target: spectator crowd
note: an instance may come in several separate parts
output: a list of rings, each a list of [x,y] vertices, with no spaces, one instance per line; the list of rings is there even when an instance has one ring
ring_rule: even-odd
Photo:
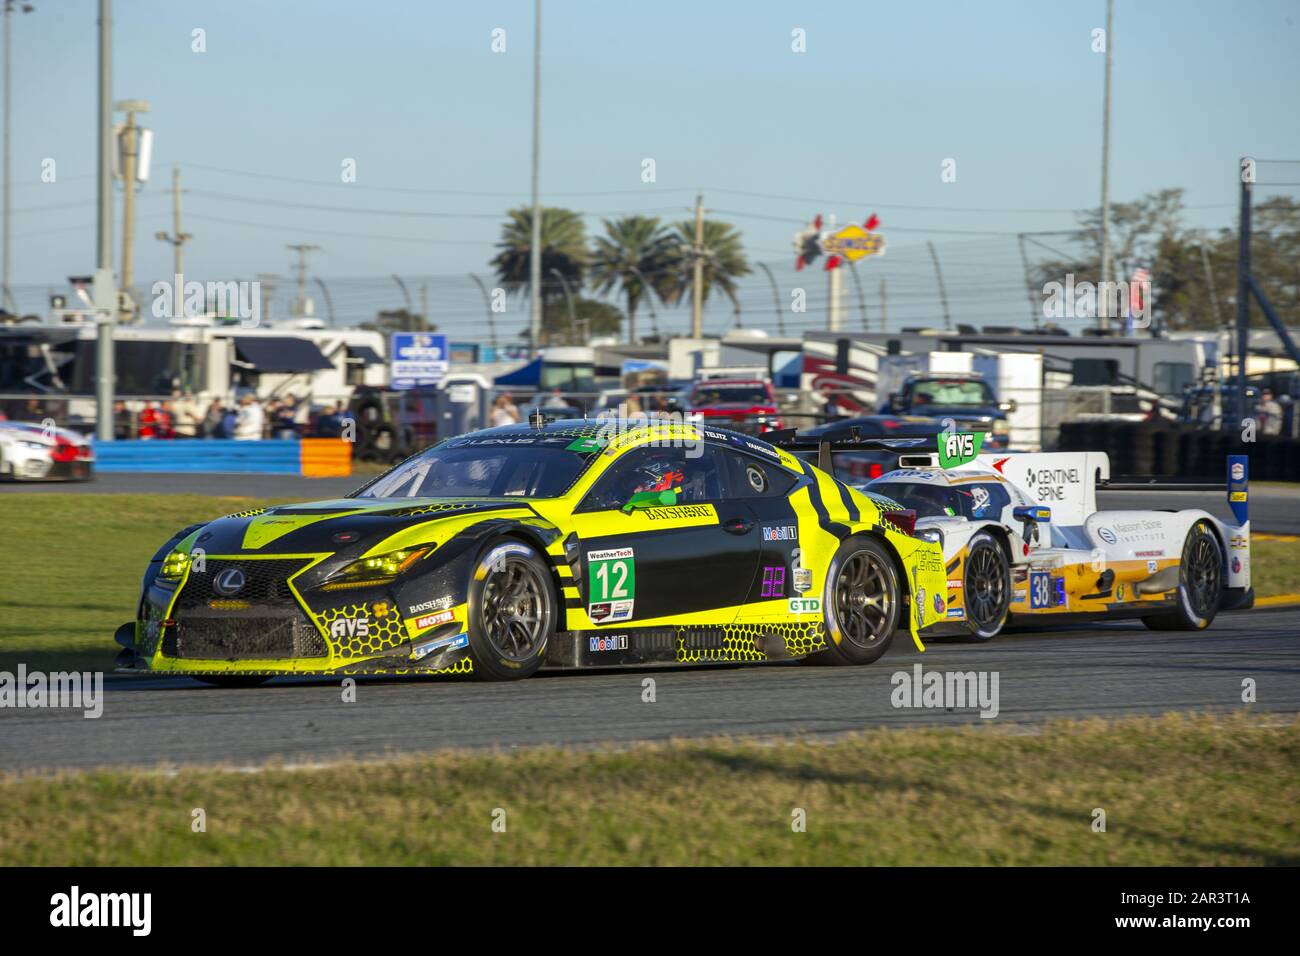
[[[118,439],[232,439],[237,440],[292,439],[306,437],[339,437],[344,433],[347,421],[353,417],[343,402],[316,407],[291,395],[263,401],[250,391],[233,400],[213,400],[206,407],[191,394],[176,392],[170,400],[150,401],[142,409],[132,412],[122,400],[115,403],[115,434]]]

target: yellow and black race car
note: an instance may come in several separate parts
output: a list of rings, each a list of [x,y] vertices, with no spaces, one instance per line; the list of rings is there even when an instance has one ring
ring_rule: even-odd
[[[945,620],[945,572],[940,546],[911,534],[915,513],[881,503],[762,439],[706,426],[644,419],[537,421],[450,438],[404,461],[345,499],[246,511],[183,529],[159,549],[145,575],[136,620],[118,629],[121,669],[188,674],[214,684],[251,683],[282,674],[471,673],[485,679],[521,679],[542,668],[762,661],[808,657],[835,664],[867,664],[883,654],[898,627],[907,626],[919,646],[923,629]]]

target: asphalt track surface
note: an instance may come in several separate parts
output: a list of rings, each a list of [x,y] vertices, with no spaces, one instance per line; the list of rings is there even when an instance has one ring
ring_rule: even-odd
[[[207,689],[191,679],[108,675],[102,717],[86,720],[80,711],[0,709],[0,766],[8,770],[204,764],[255,767],[271,759],[306,765],[341,758],[371,758],[448,748],[502,748],[547,744],[582,747],[716,735],[832,735],[873,727],[1033,724],[1050,718],[1160,713],[1177,710],[1241,711],[1243,678],[1256,681],[1255,713],[1294,713],[1300,710],[1300,610],[1260,610],[1222,615],[1206,632],[1150,632],[1138,622],[1096,624],[1051,631],[1004,634],[987,645],[932,643],[923,656],[901,632],[886,657],[868,667],[814,667],[798,664],[556,673],[508,684],[484,684],[461,678],[360,679],[354,703],[344,703],[338,679],[279,679],[256,689]],[[998,672],[998,717],[984,720],[977,711],[897,708],[890,702],[895,672],[911,673],[917,663],[926,670]],[[644,679],[655,681],[655,702],[642,701]]]
[[[281,475],[102,473],[88,483],[0,483],[0,494],[32,492],[51,494],[110,494],[115,493],[227,495],[255,498],[277,499],[285,503],[330,499],[344,496],[364,484],[372,475],[360,475],[350,478],[309,478]],[[1153,491],[1149,492],[1103,492],[1099,494],[1099,507],[1103,509],[1180,509],[1201,508],[1225,520],[1232,520],[1223,492],[1198,492],[1190,493]],[[1252,531],[1300,535],[1300,484],[1292,488],[1271,486],[1251,488]]]

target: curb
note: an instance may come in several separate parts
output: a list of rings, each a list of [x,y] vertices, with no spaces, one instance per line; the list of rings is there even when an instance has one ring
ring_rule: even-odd
[[[1254,607],[1300,607],[1300,593],[1287,593],[1289,594],[1274,595],[1263,597],[1256,597],[1254,603]]]

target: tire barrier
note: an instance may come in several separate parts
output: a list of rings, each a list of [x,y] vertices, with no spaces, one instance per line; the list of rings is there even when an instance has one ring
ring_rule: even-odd
[[[157,440],[138,439],[95,443],[95,469],[99,472],[292,474],[314,477],[345,477],[352,473],[351,443],[340,439],[319,439],[244,441],[217,439],[191,440]]]
[[[1252,480],[1300,482],[1300,439],[1258,435],[1254,442],[1244,442],[1240,432],[1216,432],[1169,425],[1125,422],[1076,422],[1061,424],[1058,451],[1105,451],[1109,457],[1112,475],[1187,479],[1191,481],[1222,481],[1225,458],[1232,453],[1249,455]]]

